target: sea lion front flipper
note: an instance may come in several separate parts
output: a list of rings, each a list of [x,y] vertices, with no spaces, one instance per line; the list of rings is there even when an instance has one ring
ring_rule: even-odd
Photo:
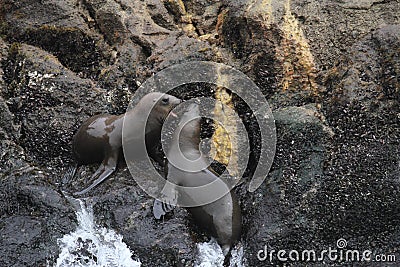
[[[161,217],[165,215],[169,212],[173,210],[175,207],[174,205],[168,204],[157,199],[155,199],[153,205],[153,214],[156,219],[160,219]]]
[[[156,199],[154,200],[153,209],[153,214],[156,219],[159,219],[167,213],[173,210],[177,204],[177,192],[175,188],[176,187],[171,184],[166,184],[163,189],[162,192],[162,196],[159,198],[162,200]]]
[[[93,176],[92,176],[90,180],[91,180],[97,176],[99,176],[90,186],[78,192],[73,193],[74,196],[80,196],[85,194],[100,184],[104,181],[116,170],[118,158],[118,151],[115,151],[117,152],[111,154],[111,156],[105,158],[98,169]]]
[[[162,202],[157,199],[155,199],[153,203],[153,214],[156,219],[159,219],[167,213],[164,211],[162,205],[163,207],[163,202]]]

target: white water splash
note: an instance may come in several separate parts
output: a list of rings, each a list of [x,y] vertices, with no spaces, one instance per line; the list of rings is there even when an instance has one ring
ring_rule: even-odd
[[[224,260],[224,256],[221,248],[217,242],[213,237],[209,242],[206,242],[197,244],[197,256],[196,260],[195,267],[223,267]],[[246,267],[246,260],[244,257],[243,245],[238,245],[233,248],[231,252],[230,267]]]
[[[140,267],[141,265],[140,261],[135,261],[131,259],[132,254],[126,244],[122,242],[122,236],[115,233],[115,231],[98,227],[94,222],[92,208],[90,207],[86,208],[83,202],[79,199],[81,210],[77,212],[78,227],[74,232],[67,234],[57,241],[62,251],[61,252],[54,267],[109,267],[113,266],[128,267]]]
[[[216,267],[223,266],[224,258],[224,256],[221,248],[218,244],[216,240],[213,237],[208,243],[206,242],[197,244],[197,257],[195,267]]]
[[[247,261],[245,257],[244,256],[244,249],[242,244],[239,244],[233,248],[231,252],[230,267],[246,267],[247,265]]]

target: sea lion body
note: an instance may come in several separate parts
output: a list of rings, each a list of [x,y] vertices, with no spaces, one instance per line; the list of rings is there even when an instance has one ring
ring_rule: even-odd
[[[83,123],[78,130],[73,139],[73,154],[79,165],[82,165],[100,162],[105,158],[106,154],[110,154],[111,152],[119,149],[122,145],[122,131],[123,115],[118,116],[107,114],[100,114],[90,118]]]
[[[157,145],[159,139],[163,121],[172,109],[182,101],[174,96],[157,92],[146,94],[135,107],[124,114],[120,115],[116,115],[102,114],[91,117],[82,124],[73,138],[73,153],[79,165],[101,162],[100,166],[91,179],[96,179],[89,187],[79,192],[74,195],[81,195],[87,192],[102,182],[113,173],[116,169],[119,156],[122,152],[122,131],[124,120],[133,132],[138,134],[127,139],[132,149],[140,142],[142,142],[140,133],[145,129],[146,146],[151,155],[156,155],[153,147]],[[156,159],[159,163],[162,159]],[[148,118],[144,114],[149,114]],[[143,155],[137,155],[142,157]]]
[[[215,237],[222,248],[224,255],[227,255],[234,243],[239,240],[241,232],[241,212],[238,200],[236,195],[232,190],[214,202],[196,207],[187,208],[191,214],[196,225],[206,230],[211,236]],[[220,178],[212,172],[207,170],[195,173],[190,173],[178,170],[174,167],[169,165],[168,179],[173,180],[176,184],[187,187],[194,187],[203,186],[213,182]],[[191,202],[195,201],[191,196],[184,193],[178,196],[186,199],[182,201]],[[172,177],[177,177],[177,179],[172,179]],[[203,195],[200,199],[204,199]]]
[[[168,180],[178,185],[188,187],[197,187],[206,185],[214,182],[227,193],[219,199],[208,204],[187,208],[193,217],[195,223],[200,227],[208,231],[211,235],[215,237],[222,248],[225,256],[227,255],[235,241],[239,240],[241,232],[241,222],[242,224],[241,212],[238,200],[235,194],[221,178],[207,168],[200,171],[191,172],[186,170],[192,166],[185,166],[184,170],[176,167],[170,161],[168,164]],[[204,166],[208,166],[206,160],[199,150],[200,138],[200,117],[187,123],[182,129],[179,135],[174,137],[172,147],[176,147],[179,142],[179,147],[183,155],[190,160],[194,160],[199,159],[204,162]],[[208,195],[188,195],[184,190],[179,193],[179,198],[184,198],[185,203],[196,203],[196,199],[206,199]],[[199,107],[195,104],[191,104],[186,112],[183,116],[191,118],[199,117]],[[176,151],[171,150],[168,154],[168,160],[176,156]],[[185,121],[184,117],[181,121]]]

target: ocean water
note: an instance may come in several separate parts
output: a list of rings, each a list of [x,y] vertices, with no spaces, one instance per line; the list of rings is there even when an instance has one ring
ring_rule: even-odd
[[[86,206],[82,200],[75,200],[79,202],[80,208],[77,213],[78,226],[76,230],[57,240],[61,251],[53,267],[135,267],[140,267],[141,263],[138,259],[132,260],[132,253],[124,242],[122,241],[123,237],[115,232],[114,230],[101,227],[95,224],[91,205]],[[209,242],[197,243],[197,253],[195,261],[195,267],[223,267],[224,257],[221,247],[213,237]],[[239,243],[231,252],[230,267],[247,267],[246,261],[243,250],[243,245]]]
[[[222,250],[222,249],[213,237],[209,242],[199,243],[197,245],[197,254],[195,263],[195,267],[223,267],[224,260],[224,256]],[[231,252],[230,267],[246,267],[246,260],[244,256],[244,253],[242,244],[239,244],[233,248]]]
[[[80,205],[80,209],[77,213],[78,225],[77,229],[73,232],[65,235],[57,241],[60,248],[61,252],[54,266],[52,267],[78,267],[82,266],[89,267],[109,267],[113,266],[126,267],[140,267],[141,265],[140,260],[132,260],[132,253],[124,242],[122,241],[123,237],[112,230],[100,227],[94,223],[92,208],[91,206],[86,206],[83,201],[79,200]]]

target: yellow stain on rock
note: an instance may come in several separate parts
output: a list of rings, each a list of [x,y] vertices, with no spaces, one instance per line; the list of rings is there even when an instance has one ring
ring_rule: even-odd
[[[317,94],[317,85],[315,81],[316,73],[316,69],[313,55],[312,55],[308,41],[299,25],[298,21],[292,13],[289,0],[285,4],[285,14],[283,18],[283,24],[281,28],[283,35],[282,43],[277,48],[277,57],[281,60],[283,71],[282,88],[284,91],[294,87],[294,89],[299,88],[298,84],[299,82],[303,90],[310,90],[312,94]]]
[[[303,32],[296,17],[292,13],[290,0],[286,0],[284,7],[285,13],[283,17],[283,22],[279,27],[282,34],[282,40],[276,47],[276,56],[282,70],[281,87],[284,91],[289,90],[296,90],[300,89],[304,92],[305,90],[310,92],[310,94],[315,95],[318,93],[318,87],[315,81],[317,71],[315,66],[315,62],[308,41]],[[274,4],[273,0],[250,0],[247,9],[247,13],[252,17],[262,21],[262,27],[266,30],[270,29],[275,22],[273,4]]]
[[[234,177],[238,177],[238,154],[237,131],[237,127],[235,119],[233,119],[235,114],[233,101],[231,93],[230,95],[225,88],[229,88],[229,81],[227,76],[223,75],[217,67],[217,78],[220,85],[216,90],[215,95],[216,100],[218,101],[214,109],[214,128],[215,130],[212,139],[213,146],[211,152],[215,160],[216,160],[225,165],[229,173]],[[224,109],[224,105],[230,107],[230,109]]]
[[[164,0],[164,2],[167,2],[172,9],[173,9],[175,14],[180,16],[180,22],[182,23],[181,28],[189,37],[197,37],[196,29],[192,21],[192,15],[187,12],[184,2],[181,0]]]
[[[173,4],[177,5],[179,8],[179,12],[183,15],[187,13],[186,10],[185,6],[182,0],[169,0],[170,3]]]
[[[268,27],[273,23],[274,23],[273,9],[272,4],[272,0],[254,0],[250,1],[248,6],[247,8],[247,12],[257,17],[261,17],[261,19],[265,22],[267,27]]]

